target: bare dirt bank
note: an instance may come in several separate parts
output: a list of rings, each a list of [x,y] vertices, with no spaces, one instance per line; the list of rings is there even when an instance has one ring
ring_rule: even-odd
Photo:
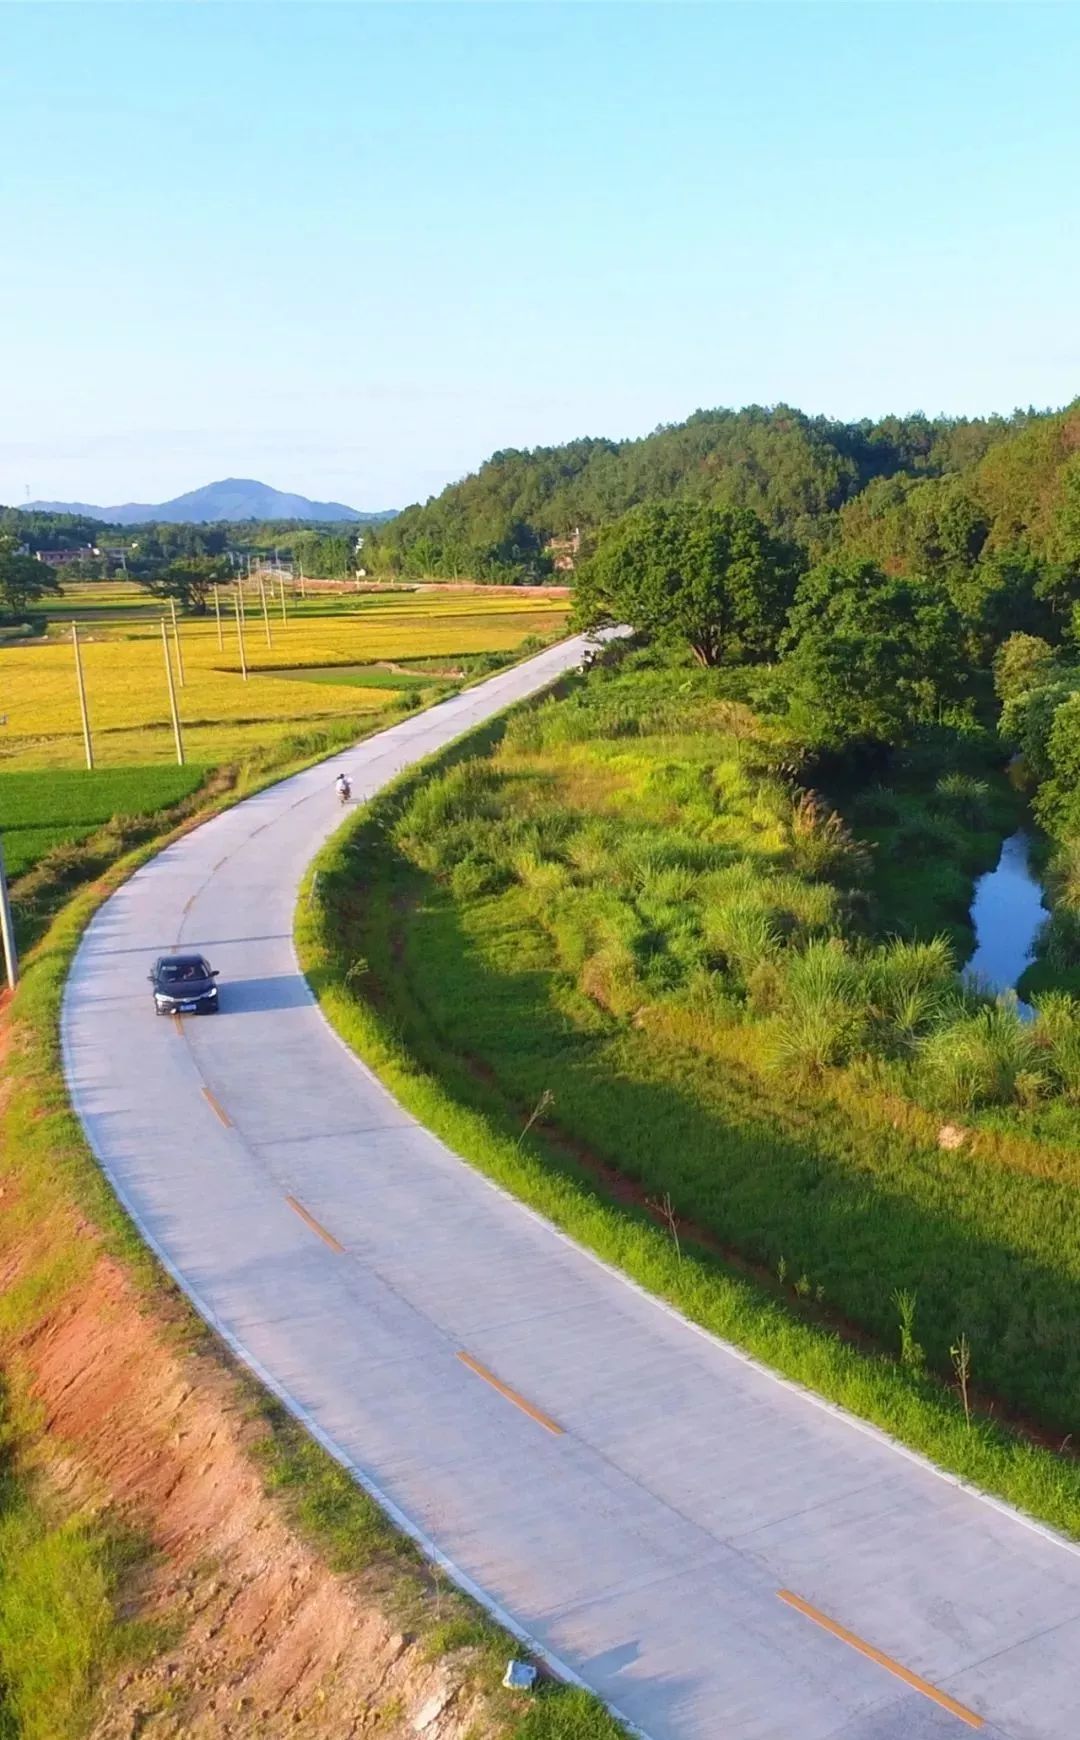
[[[251,1454],[264,1427],[245,1414],[243,1385],[211,1354],[176,1347],[181,1325],[149,1312],[116,1262],[101,1252],[83,1280],[5,1354],[18,1359],[43,1418],[45,1477],[72,1505],[105,1507],[152,1548],[123,1591],[128,1616],[157,1623],[163,1643],[141,1667],[122,1669],[104,1690],[103,1712],[92,1728],[96,1740],[134,1740],[134,1736],[332,1736],[421,1734],[435,1740],[499,1731],[468,1686],[470,1651],[433,1664],[391,1615],[388,1582],[376,1572],[353,1577],[333,1574],[289,1525],[276,1501],[266,1493]],[[7,1250],[4,1268],[19,1257]]]

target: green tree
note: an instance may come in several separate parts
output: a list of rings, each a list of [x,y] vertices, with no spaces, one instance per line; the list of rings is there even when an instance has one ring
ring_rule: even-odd
[[[0,535],[0,610],[17,617],[30,604],[49,594],[58,594],[62,590],[59,580],[51,567],[31,556],[19,554],[15,537],[8,535]]]
[[[295,535],[292,541],[293,559],[301,565],[305,574],[310,577],[342,578],[352,575],[355,567],[354,541],[349,535],[325,536],[313,531],[305,531]]]
[[[996,653],[993,665],[995,691],[1002,702],[1006,702],[1046,681],[1055,659],[1054,651],[1048,642],[1039,636],[1017,631],[1007,638]]]
[[[1080,824],[1080,692],[1063,693],[1060,687],[1055,691],[1045,691],[1047,705],[1043,711],[1043,722],[1049,721],[1043,741],[1043,763],[1039,771],[1048,775],[1037,794],[1034,805],[1037,817],[1048,829],[1062,836],[1074,835]]]
[[[1076,694],[1077,678],[1075,673],[1060,671],[1054,675],[1052,668],[1049,680],[1015,692],[1006,699],[1002,709],[999,730],[1003,741],[1022,755],[1027,772],[1037,781],[1048,780],[1056,772],[1050,747],[1057,715],[1064,703],[1072,701]]]
[[[962,695],[961,624],[945,594],[930,584],[887,576],[873,561],[852,559],[825,562],[808,573],[800,584],[784,641],[795,723],[806,742],[837,750],[860,744],[897,745],[909,739],[919,725],[933,720],[942,706]]]
[[[206,613],[208,601],[213,585],[231,578],[232,572],[230,565],[224,558],[212,556],[192,556],[178,559],[141,581],[154,596],[173,599],[185,609],[201,615]]]
[[[774,654],[798,578],[799,560],[794,548],[771,535],[756,514],[747,508],[717,507],[687,502],[643,504],[600,532],[594,552],[578,575],[575,618],[585,627],[621,620],[659,640],[685,643],[704,666],[766,659]]]

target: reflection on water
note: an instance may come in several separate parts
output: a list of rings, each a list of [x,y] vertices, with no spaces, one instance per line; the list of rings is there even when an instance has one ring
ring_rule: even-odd
[[[1042,889],[1029,867],[1029,837],[1021,830],[1004,842],[996,869],[977,879],[970,916],[976,933],[976,949],[965,971],[995,992],[1012,989],[1033,958],[1035,938],[1047,914],[1042,901]]]

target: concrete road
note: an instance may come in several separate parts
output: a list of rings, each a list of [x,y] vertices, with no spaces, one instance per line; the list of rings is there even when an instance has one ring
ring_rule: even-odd
[[[461,1581],[653,1740],[934,1740],[971,1726],[1011,1740],[1066,1740],[1080,1734],[1080,1552],[956,1484],[877,1435],[766,1373],[643,1295],[484,1180],[411,1119],[329,1030],[297,969],[290,933],[303,867],[342,819],[331,782],[342,767],[365,798],[410,763],[547,681],[577,655],[570,643],[245,802],[164,851],[106,903],[89,928],[71,974],[64,1009],[65,1062],[73,1099],[95,1151],[124,1204],[205,1317]],[[204,951],[221,971],[221,1015],[181,1024],[155,1018],[145,974],[152,956],[177,944]]]

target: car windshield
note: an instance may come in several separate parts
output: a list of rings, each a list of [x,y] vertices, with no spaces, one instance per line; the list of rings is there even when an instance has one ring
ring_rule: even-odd
[[[160,968],[160,979],[167,985],[205,979],[208,975],[205,963],[200,958],[163,962]]]

